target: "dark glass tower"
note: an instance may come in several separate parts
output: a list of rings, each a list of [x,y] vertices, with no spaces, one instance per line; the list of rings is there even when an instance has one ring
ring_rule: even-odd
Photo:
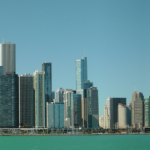
[[[46,72],[45,73],[44,82],[44,88],[45,98],[45,102],[52,102],[53,101],[52,98],[52,63],[51,63],[46,62],[42,64],[42,71]]]
[[[73,95],[74,109],[74,126],[76,127],[80,127],[81,125],[81,95],[79,94],[74,93]]]
[[[1,75],[0,78],[0,127],[5,128],[7,128],[18,127],[19,123],[18,105],[18,75],[14,74],[8,74],[6,75]]]
[[[98,91],[96,87],[91,87],[87,89],[87,127],[90,128],[98,128],[99,124],[99,112],[98,97]]]
[[[126,105],[126,98],[112,98],[110,99],[111,113],[111,121],[110,122],[111,128],[115,129],[113,128],[119,128],[117,127],[118,119],[118,104],[120,103],[124,105]]]
[[[46,72],[45,73],[44,78],[44,87],[45,101],[45,125],[47,125],[47,119],[46,106],[46,102],[53,102],[52,95],[52,63],[50,63],[46,62],[42,64],[42,71]]]
[[[29,74],[26,74],[19,77],[19,127],[34,127],[35,125],[35,101],[34,97],[33,80],[33,76]]]

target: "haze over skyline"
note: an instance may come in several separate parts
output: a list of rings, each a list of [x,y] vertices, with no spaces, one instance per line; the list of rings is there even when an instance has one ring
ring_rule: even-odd
[[[90,0],[73,1],[67,0],[50,0],[52,1],[47,0],[41,1],[42,0],[22,1],[17,0],[11,1],[7,0],[5,1],[1,1],[0,8],[1,17],[0,28],[0,43],[3,43],[3,37],[5,42],[11,42],[16,44],[16,74],[21,75],[27,73],[33,74],[37,70],[42,70],[42,62],[52,62],[52,90],[56,92],[57,89],[61,87],[65,89],[76,89],[75,64],[75,60],[80,59],[84,54],[84,46],[85,48],[85,56],[87,57],[88,71],[88,80],[94,83],[94,86],[98,88],[99,94],[99,114],[102,115],[106,99],[109,97],[123,97],[127,98],[127,104],[131,101],[131,97],[135,89],[143,93],[144,97],[150,96],[150,91],[148,86],[150,83],[149,56],[150,56],[150,22],[149,18],[150,14],[150,0],[128,0],[124,1],[116,0],[113,1],[109,0],[105,1],[99,0],[90,1]]]

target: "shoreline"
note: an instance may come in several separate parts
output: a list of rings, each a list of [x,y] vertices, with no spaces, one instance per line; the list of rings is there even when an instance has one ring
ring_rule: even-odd
[[[98,135],[96,136],[101,135],[150,135],[150,133],[126,133],[128,134],[122,133],[123,134],[119,133],[112,133],[108,134],[110,133],[104,134],[95,133],[93,134],[1,134],[0,136],[73,136],[71,135],[76,136],[82,136],[89,135],[87,136]]]

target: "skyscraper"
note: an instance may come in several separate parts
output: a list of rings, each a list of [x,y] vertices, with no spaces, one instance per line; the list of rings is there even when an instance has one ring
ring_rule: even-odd
[[[146,98],[145,101],[145,127],[146,127],[150,126],[150,96]]]
[[[33,83],[33,75],[27,74],[23,75],[22,74],[19,78],[19,127],[23,127],[25,126],[30,127],[34,127],[35,125],[35,101],[34,97],[36,96],[34,96],[35,92],[34,94]]]
[[[42,71],[46,72],[45,73],[44,80],[44,88],[45,98],[45,102],[52,102],[53,101],[52,98],[52,63],[51,63],[46,62],[42,64]]]
[[[127,107],[127,122],[128,126],[131,126],[132,124],[132,104],[130,103]]]
[[[87,89],[87,127],[90,128],[98,128],[99,124],[99,110],[98,95],[98,91],[96,87],[91,87]]]
[[[93,86],[93,82],[91,82],[88,80],[84,82],[83,85],[83,90],[84,88],[83,94],[83,98],[84,98],[88,97],[86,95],[86,90],[91,87]]]
[[[104,122],[100,124],[104,125],[102,126],[107,129],[108,128],[114,128],[112,129],[118,128],[118,105],[120,102],[120,105],[126,105],[126,98],[113,98],[109,97],[106,101],[106,104],[104,110],[104,116],[101,116],[101,120],[103,119]]]
[[[18,75],[14,74],[10,74],[6,75],[1,75],[0,78],[0,127],[7,128],[18,127],[19,123],[18,118],[19,120],[18,107]]]
[[[118,106],[118,128],[127,128],[127,109],[126,105],[119,103]]]
[[[9,74],[16,73],[16,48],[15,44],[10,43],[6,42],[1,44],[0,45],[0,58],[1,56],[0,66],[3,66],[3,74],[5,75],[9,73]]]
[[[65,91],[64,89],[64,123],[65,127],[70,128],[78,127],[81,126],[81,96],[80,94],[76,94],[75,91],[74,91],[70,89],[66,89]]]
[[[111,111],[110,124],[111,128],[118,128],[118,105],[119,103],[125,105],[126,105],[126,98],[110,98],[110,107],[111,105],[110,110]]]
[[[79,94],[73,93],[73,97],[74,107],[74,126],[79,128],[81,125],[81,95]]]
[[[64,92],[64,96],[63,94],[64,98],[63,97],[64,101],[64,126],[67,128],[74,128],[74,110],[73,95],[73,90],[71,89],[65,89]]]
[[[81,94],[83,98],[83,84],[86,80],[87,82],[88,77],[87,72],[87,57],[83,57],[83,58],[76,60],[76,88],[77,94]]]
[[[63,98],[64,90],[63,88],[59,88],[58,90],[57,88],[56,95],[56,102],[63,102]]]
[[[86,96],[87,92],[87,89],[93,86],[93,82],[90,82],[88,79],[87,81],[83,83],[83,97],[81,99],[81,110],[82,124],[83,127],[87,127],[87,94]]]
[[[140,123],[142,127],[144,120],[143,114],[144,116],[144,111],[143,107],[145,107],[143,105],[144,97],[142,93],[141,92],[137,92],[135,91],[132,95],[132,101],[131,99],[132,109],[132,123],[133,127],[137,128],[135,127],[138,125],[139,127]],[[135,113],[142,113],[138,115],[141,115],[139,116]],[[143,119],[142,120],[142,121],[139,120]],[[141,122],[138,122],[139,121]]]
[[[110,102],[111,98],[109,96],[107,100],[106,98],[106,104],[104,108],[104,115],[100,117],[100,122],[99,120],[100,124],[100,127],[103,127],[105,129],[110,129],[110,125],[111,111],[110,112],[111,109],[110,108],[112,107]]]
[[[133,127],[138,128],[142,128],[144,124],[144,107],[143,103],[144,105],[143,101],[144,102],[141,98],[140,96],[139,99],[138,97],[134,103],[134,122]]]
[[[35,92],[35,126],[36,128],[43,127],[41,128],[45,127],[45,122],[46,124],[45,120],[46,116],[45,118],[45,105],[46,107],[45,101],[44,86],[44,76],[45,72],[44,71],[40,71],[38,70],[34,72],[33,75],[33,85]]]
[[[52,102],[50,103],[46,102],[47,110],[47,127],[50,128],[63,128],[64,126],[64,103],[62,102]]]

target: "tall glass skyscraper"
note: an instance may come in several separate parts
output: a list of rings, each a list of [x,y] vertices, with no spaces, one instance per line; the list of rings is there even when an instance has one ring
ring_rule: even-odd
[[[73,97],[74,107],[74,126],[76,127],[80,127],[81,125],[81,95],[79,94],[73,93]]]
[[[82,125],[83,127],[87,127],[87,89],[93,86],[93,82],[90,82],[88,79],[87,81],[83,83],[83,96],[81,100],[81,111],[82,121]]]
[[[76,60],[76,88],[77,94],[81,94],[83,98],[83,84],[86,80],[87,82],[88,77],[87,72],[87,57],[83,57],[83,58]]]
[[[44,80],[44,88],[45,98],[45,102],[53,102],[52,95],[52,63],[50,63],[46,62],[42,64],[42,71],[46,72],[45,73]]]
[[[19,123],[18,116],[18,75],[14,74],[10,74],[6,75],[1,75],[0,78],[0,127],[5,128],[3,127],[7,128],[18,127]]]
[[[145,99],[145,127],[148,127],[150,124],[150,95],[149,97]]]
[[[47,109],[47,128],[63,128],[64,126],[64,103],[62,102],[54,102],[48,103],[48,102],[46,103]]]
[[[98,97],[98,91],[96,87],[91,87],[87,89],[87,127],[90,128],[97,128],[99,125],[99,112]]]
[[[45,127],[45,104],[46,106],[45,101],[44,86],[44,71],[40,71],[38,70],[34,72],[33,75],[33,85],[35,92],[35,127],[38,128],[43,127],[41,128]]]

